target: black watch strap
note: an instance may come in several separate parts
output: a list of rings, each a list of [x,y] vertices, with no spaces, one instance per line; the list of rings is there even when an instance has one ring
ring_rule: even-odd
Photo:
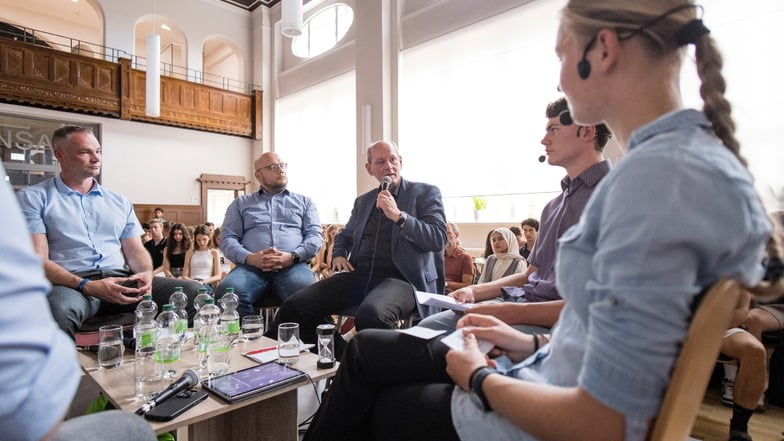
[[[298,254],[294,253],[293,253],[292,264],[296,264],[300,263],[300,257]]]
[[[405,222],[407,219],[407,213],[406,213],[402,211],[401,210],[400,215],[396,223],[398,226],[402,226]]]
[[[492,409],[482,389],[482,385],[487,376],[498,373],[496,369],[486,366],[476,370],[471,376],[470,383],[471,392],[479,398],[486,412],[492,410]]]

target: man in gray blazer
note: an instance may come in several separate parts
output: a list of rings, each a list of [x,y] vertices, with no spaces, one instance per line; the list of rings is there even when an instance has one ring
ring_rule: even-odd
[[[356,306],[355,325],[358,330],[369,328],[393,328],[396,322],[410,316],[416,308],[414,290],[442,293],[445,285],[443,261],[443,251],[446,241],[446,222],[440,190],[436,186],[403,180],[400,174],[402,161],[396,145],[390,141],[378,141],[368,148],[366,170],[382,184],[357,198],[345,229],[336,237],[332,257],[332,276],[299,291],[284,302],[268,335],[274,338],[277,332],[277,324],[283,322],[296,322],[300,324],[300,337],[306,343],[316,343],[315,329],[318,324],[329,322],[331,316]],[[336,338],[336,353],[341,354],[344,340]]]

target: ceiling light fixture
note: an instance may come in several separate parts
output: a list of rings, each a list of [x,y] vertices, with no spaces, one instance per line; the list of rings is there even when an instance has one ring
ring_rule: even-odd
[[[155,0],[153,0],[153,9],[151,33],[147,35],[146,46],[146,54],[147,58],[146,75],[145,114],[151,117],[160,117],[160,36],[155,33]]]
[[[293,38],[301,36],[303,32],[303,4],[302,0],[282,0],[281,18],[282,23],[281,30],[282,35],[289,38]]]

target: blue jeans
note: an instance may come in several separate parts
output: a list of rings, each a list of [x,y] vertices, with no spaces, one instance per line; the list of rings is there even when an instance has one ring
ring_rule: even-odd
[[[299,263],[280,271],[274,272],[265,272],[253,266],[238,264],[220,283],[215,292],[216,301],[224,295],[227,287],[232,287],[239,298],[238,314],[242,317],[256,313],[254,305],[265,295],[272,293],[284,301],[298,291],[316,282],[315,275],[306,263]]]

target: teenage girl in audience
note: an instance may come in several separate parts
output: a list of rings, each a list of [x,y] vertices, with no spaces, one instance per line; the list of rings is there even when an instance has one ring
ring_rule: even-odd
[[[188,228],[184,225],[180,223],[175,223],[170,226],[169,234],[167,240],[167,245],[164,251],[164,259],[163,266],[166,277],[181,278],[183,273],[183,269],[185,262],[185,255],[192,245],[192,237]]]
[[[208,292],[212,292],[213,286],[221,280],[222,276],[220,265],[220,258],[218,252],[211,245],[212,241],[209,227],[205,225],[200,225],[195,228],[194,233],[194,248],[186,252],[183,274],[183,279],[196,281],[208,289]]]
[[[701,10],[689,0],[569,0],[562,13],[555,51],[561,64],[559,86],[569,100],[572,118],[580,125],[606,123],[627,153],[594,193],[579,221],[560,238],[556,264],[558,290],[566,302],[548,345],[537,336],[520,333],[494,317],[467,313],[457,325],[464,331],[464,348],[448,349],[439,338],[428,340],[389,330],[364,329],[350,341],[328,394],[303,440],[510,440],[559,439],[643,441],[659,410],[672,367],[688,329],[694,297],[721,278],[733,278],[752,288],[761,281],[763,252],[773,230],[740,155],[721,74],[721,56],[701,20]],[[680,73],[688,45],[694,45],[704,112],[684,109],[680,94]],[[477,345],[478,338],[493,344],[490,361]],[[672,213],[687,213],[672,222]],[[558,125],[547,128],[557,136]]]
[[[515,235],[509,228],[497,228],[491,232],[490,238],[493,254],[488,256],[478,283],[483,283],[490,282],[513,274],[525,272],[527,266],[525,261],[520,254]]]
[[[221,236],[221,227],[214,228],[212,239],[214,249],[218,252],[220,261],[221,279],[225,277],[229,273],[233,267],[233,262],[226,258],[220,248]]]

